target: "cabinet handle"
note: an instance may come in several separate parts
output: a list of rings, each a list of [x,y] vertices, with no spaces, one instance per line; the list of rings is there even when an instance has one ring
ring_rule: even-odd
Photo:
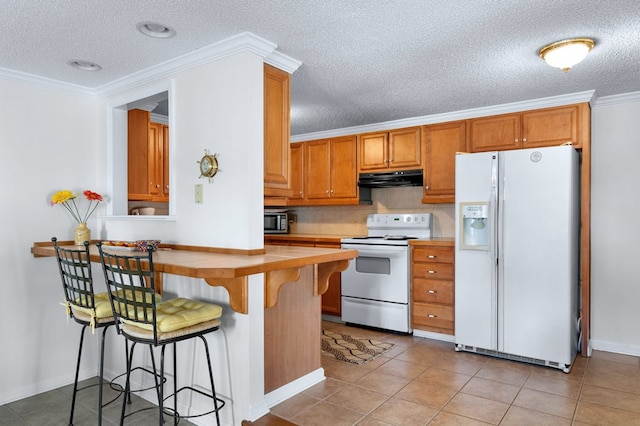
[[[425,186],[425,190],[429,190],[431,188],[428,186],[429,185]]]
[[[431,294],[437,294],[437,291],[435,290],[428,290],[428,293]]]
[[[514,141],[514,143],[518,143],[518,139],[517,137]]]
[[[426,272],[430,273],[428,274],[436,274],[437,272],[438,271],[430,270]]]
[[[437,318],[437,315],[432,314],[428,314],[427,317],[430,318]]]
[[[329,194],[329,190],[326,190],[325,192],[328,196]]]
[[[528,142],[527,141],[527,138],[523,138],[522,141],[524,143]]]
[[[331,190],[330,193],[333,194],[334,192],[334,190]]]
[[[438,257],[435,255],[428,255],[427,258],[432,259],[434,259]]]

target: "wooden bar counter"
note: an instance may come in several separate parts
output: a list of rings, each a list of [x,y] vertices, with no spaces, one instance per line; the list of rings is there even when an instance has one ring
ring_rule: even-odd
[[[246,383],[232,383],[228,397],[233,401],[233,424],[240,419],[254,420],[264,414],[274,404],[297,393],[312,382],[322,380],[324,376],[320,360],[321,320],[320,297],[327,289],[330,276],[346,269],[350,260],[357,257],[357,250],[269,245],[263,249],[245,250],[162,244],[154,254],[154,267],[157,281],[162,289],[163,273],[204,280],[210,286],[225,288],[229,295],[229,305],[236,315],[247,316],[250,321],[236,321],[232,328],[246,323],[250,324],[263,323],[264,327],[261,334],[264,367],[260,378],[251,376]],[[55,253],[51,242],[35,242],[30,250],[35,257],[54,257]],[[249,277],[264,273],[263,307],[249,300],[260,300],[261,288],[250,285]],[[251,343],[229,341],[232,353],[239,344],[240,352],[260,350]],[[100,262],[97,248],[93,243],[90,249],[92,261]],[[248,396],[247,389],[264,388],[258,397]],[[58,242],[69,246],[74,242]],[[229,329],[232,336],[235,330]],[[230,358],[232,364],[236,359]]]

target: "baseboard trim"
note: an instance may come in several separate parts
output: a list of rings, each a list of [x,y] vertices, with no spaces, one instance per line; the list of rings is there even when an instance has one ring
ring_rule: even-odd
[[[605,341],[601,340],[591,339],[590,344],[592,350],[598,350],[602,351],[635,356],[640,356],[640,347],[637,346],[621,344],[613,342]]]
[[[442,341],[454,343],[455,341],[455,336],[446,334],[432,332],[414,329],[412,334],[417,337],[428,338],[430,339]]]

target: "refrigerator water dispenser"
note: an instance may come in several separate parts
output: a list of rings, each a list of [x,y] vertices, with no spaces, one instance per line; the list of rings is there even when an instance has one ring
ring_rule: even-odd
[[[461,225],[459,229],[461,233],[460,238],[460,248],[474,250],[489,250],[489,206],[487,202],[475,202],[471,203],[460,203],[460,215]]]

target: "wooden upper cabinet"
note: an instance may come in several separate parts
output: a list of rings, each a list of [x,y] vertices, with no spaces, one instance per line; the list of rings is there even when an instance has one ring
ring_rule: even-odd
[[[305,161],[306,172],[305,186],[306,190],[304,191],[307,199],[325,199],[330,198],[331,182],[331,173],[330,169],[331,163],[330,139],[307,142]]]
[[[149,150],[149,121],[150,115],[148,111],[136,109],[128,110],[128,200],[150,200],[151,196],[148,191],[149,185],[149,166],[148,162]]]
[[[336,198],[358,200],[357,175],[356,171],[357,167],[356,142],[356,138],[352,136],[347,136],[331,139],[331,197],[336,200]]]
[[[589,131],[587,127],[589,110],[588,104],[576,104],[567,106],[549,108],[518,113],[473,119],[469,121],[469,148],[471,152],[493,151],[528,148],[554,146],[570,143],[577,148],[582,148],[582,141],[589,137]]]
[[[421,130],[419,126],[413,128],[398,129],[386,132],[379,132],[360,135],[358,139],[359,161],[358,167],[360,171],[367,172],[399,170],[421,167]]]
[[[150,112],[142,110],[134,109],[128,112],[128,199],[132,201],[147,201],[168,202],[169,190],[169,162],[168,139],[168,125],[150,122]]]
[[[305,198],[304,185],[305,171],[304,169],[305,143],[292,143],[290,146],[290,165],[291,169],[290,178],[290,185],[292,193],[289,197],[288,204],[299,202]]]
[[[469,141],[469,148],[471,152],[495,151],[516,149],[520,148],[520,137],[521,132],[520,127],[520,114],[509,114],[480,118],[470,120]]]
[[[552,108],[528,112],[522,114],[522,147],[527,148],[551,146],[561,145],[570,142],[574,147],[581,148],[581,139],[580,135],[581,121],[581,110],[587,109],[585,104],[562,107]]]
[[[377,133],[361,135],[359,137],[358,147],[359,153],[359,166],[360,170],[367,170],[386,169],[388,161],[388,135],[387,131],[382,133]]]
[[[421,167],[421,127],[410,128],[395,130],[389,132],[389,168],[394,169],[404,169]]]
[[[289,112],[290,104],[290,75],[286,72],[265,63],[264,69],[264,197],[286,197],[291,195],[291,190],[289,186],[289,176],[290,172],[289,159],[290,116]]]
[[[170,159],[169,150],[169,130],[168,125],[162,125],[163,145],[163,159],[162,163],[163,175],[162,177],[163,181],[163,188],[162,195],[168,199],[169,195],[169,157]]]
[[[356,153],[356,136],[346,136],[333,139],[327,139],[305,142],[304,153],[304,199],[306,205],[322,205],[355,204],[359,203],[358,196],[356,165],[357,158]]]
[[[455,203],[455,160],[456,152],[465,152],[466,121],[460,121],[426,126],[423,127],[424,155],[424,165],[425,171],[422,203]]]

